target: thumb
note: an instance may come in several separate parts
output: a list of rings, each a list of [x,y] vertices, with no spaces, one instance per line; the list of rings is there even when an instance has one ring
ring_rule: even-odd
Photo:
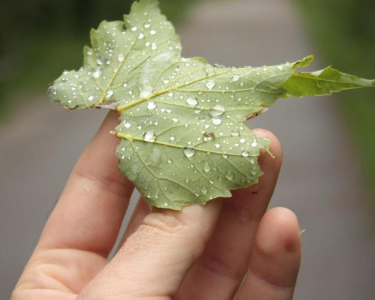
[[[77,299],[81,300],[102,299],[127,299],[126,295],[131,299],[147,297],[169,298],[177,291],[185,276],[192,264],[203,252],[205,245],[212,233],[219,215],[222,201],[215,200],[204,206],[197,205],[186,207],[181,211],[163,210],[158,210],[146,216],[142,224],[127,240],[112,260],[82,291]]]

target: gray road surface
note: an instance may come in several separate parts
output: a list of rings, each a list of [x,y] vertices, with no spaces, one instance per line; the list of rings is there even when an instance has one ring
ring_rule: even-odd
[[[375,299],[375,212],[369,201],[358,166],[357,154],[350,143],[345,122],[339,112],[333,97],[323,97],[318,99],[282,100],[266,114],[251,122],[249,126],[267,128],[278,136],[284,146],[285,160],[273,201],[273,206],[286,206],[297,213],[302,228],[307,230],[303,235],[303,261],[295,299],[308,300],[338,299],[342,300],[365,299]],[[24,100],[0,129],[0,246],[0,299],[7,299],[37,241],[39,234],[63,187],[70,170],[102,120],[105,112],[97,110],[65,113],[59,106],[53,105],[44,96]],[[229,1],[204,1],[194,8],[187,21],[179,29],[184,47],[184,56],[203,56],[211,62],[232,66],[275,64],[287,61],[293,61],[315,52],[303,29],[303,24],[296,11],[286,0],[235,0]],[[315,63],[315,68],[320,68],[319,63]]]

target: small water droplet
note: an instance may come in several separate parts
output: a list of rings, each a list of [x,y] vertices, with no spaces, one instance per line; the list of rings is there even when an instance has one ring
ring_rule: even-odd
[[[215,87],[216,83],[214,80],[208,80],[206,84],[206,87],[210,90],[212,90],[213,87]]]
[[[203,135],[203,140],[205,141],[209,141],[215,138],[215,134],[212,132],[205,132]]]
[[[125,128],[130,128],[131,126],[131,124],[127,122],[125,122],[124,125]]]
[[[227,171],[225,177],[229,180],[233,180],[235,175],[232,171]]]
[[[244,157],[248,157],[250,155],[248,151],[244,151],[240,154]]]
[[[187,155],[185,156],[189,158],[194,156],[195,152],[195,151],[194,149],[189,147],[185,147],[184,150],[184,154]]]
[[[179,121],[178,118],[172,118],[172,120],[175,124],[176,123]]]
[[[138,39],[143,39],[144,38],[144,34],[142,33],[140,33],[138,37]]]
[[[258,141],[253,141],[251,145],[251,147],[256,147],[258,145],[257,142]]]
[[[235,82],[239,80],[240,79],[240,75],[236,74],[235,74],[232,79],[233,82]]]
[[[240,139],[240,143],[245,143],[246,141],[246,139],[242,138]]]
[[[206,186],[202,186],[201,189],[202,194],[207,194],[208,192],[208,190]]]
[[[144,24],[144,26],[146,29],[150,28],[151,25],[149,23],[145,23],[147,24]]]
[[[106,94],[105,98],[108,99],[112,96],[114,92],[113,93],[113,89],[109,88],[108,88],[106,92]]]
[[[131,28],[131,31],[135,32],[136,30],[137,32],[137,27],[135,26]]]
[[[148,110],[152,110],[156,108],[157,106],[155,102],[153,101],[148,101],[148,102],[147,106]]]
[[[283,70],[283,66],[277,66],[277,69],[281,71]]]
[[[99,68],[95,69],[95,70],[92,74],[93,77],[95,78],[99,78],[101,76],[102,72],[103,71]]]
[[[170,141],[174,141],[175,140],[175,136],[173,135],[171,135],[169,139]]]
[[[167,162],[170,164],[173,162],[172,159],[168,159]]]
[[[119,62],[122,62],[123,61],[125,57],[123,53],[118,54],[118,58],[117,56]]]
[[[219,149],[221,146],[219,143],[216,143],[215,146],[215,148]]]
[[[89,102],[90,101],[94,100],[94,96],[90,95],[88,98]]]
[[[144,140],[148,142],[154,142],[156,138],[156,136],[153,130],[151,130],[146,132],[145,132],[144,136]]]
[[[212,124],[216,125],[220,125],[222,122],[223,121],[219,118],[212,118],[211,123],[212,121]]]
[[[210,114],[212,117],[218,117],[224,114],[225,112],[225,108],[223,106],[219,105],[216,105],[211,109]]]
[[[196,106],[198,104],[198,100],[194,98],[188,98],[186,101],[188,105],[192,106]]]
[[[164,207],[168,207],[168,203],[166,202],[164,202],[163,205]]]
[[[206,162],[204,165],[203,170],[206,172],[208,172],[212,169],[211,168],[210,164]]]
[[[231,136],[236,137],[238,137],[240,135],[240,131],[237,129],[233,129],[231,132]]]
[[[155,35],[156,33],[156,31],[155,30],[151,30],[150,33],[151,35]]]

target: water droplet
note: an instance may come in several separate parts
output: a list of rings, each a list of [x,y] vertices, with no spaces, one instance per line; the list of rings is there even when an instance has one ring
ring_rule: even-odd
[[[233,129],[231,132],[231,136],[236,137],[238,137],[240,135],[240,131],[237,129]]]
[[[123,53],[118,54],[118,58],[117,56],[119,62],[122,62],[123,61],[125,57]]]
[[[240,79],[240,75],[236,74],[235,74],[232,79],[233,82],[235,82],[239,80]]]
[[[90,101],[94,100],[94,96],[90,95],[88,98],[89,102]]]
[[[192,106],[196,106],[198,104],[198,100],[194,98],[188,98],[186,101],[188,105]]]
[[[109,88],[108,88],[106,92],[106,94],[105,98],[108,99],[112,96],[114,92],[113,93],[113,89]]]
[[[171,135],[169,139],[170,141],[174,141],[175,140],[175,136],[173,135]]]
[[[219,105],[216,105],[211,109],[210,114],[212,117],[218,117],[225,113],[225,108],[223,106]]]
[[[125,122],[124,125],[125,128],[130,128],[131,126],[131,124],[127,122]]]
[[[144,34],[142,33],[140,33],[138,37],[138,39],[143,39],[144,38]]]
[[[206,87],[210,90],[212,90],[213,86],[214,88],[216,84],[214,80],[209,80],[208,82],[207,80]]]
[[[246,139],[242,138],[240,139],[240,143],[245,143],[246,141]]]
[[[248,157],[250,155],[248,151],[243,151],[241,155],[244,157]]]
[[[184,150],[184,154],[187,155],[185,156],[189,158],[194,156],[195,152],[195,151],[194,149],[189,147],[185,147]]]
[[[148,102],[147,106],[148,110],[152,110],[156,108],[157,106],[155,102],[153,101],[148,101]]]
[[[151,35],[155,35],[156,33],[156,31],[155,30],[151,30],[150,33]]]
[[[164,202],[163,205],[164,207],[168,207],[168,203],[166,202]]]
[[[167,161],[170,165],[173,161],[171,159],[168,159]]]
[[[99,68],[95,69],[95,70],[92,74],[93,77],[95,78],[99,78],[101,76],[102,72],[103,71]]]
[[[203,140],[205,141],[209,141],[215,138],[215,134],[212,132],[205,132],[203,135]]]
[[[202,186],[201,189],[202,194],[207,194],[208,192],[208,190],[206,186]]]
[[[215,146],[215,148],[219,149],[221,146],[219,143],[216,143]]]
[[[156,136],[153,130],[151,130],[146,132],[145,132],[144,136],[144,140],[148,142],[154,142],[156,138]]]
[[[225,177],[229,180],[233,180],[235,175],[232,171],[227,171]]]
[[[256,147],[258,145],[257,142],[258,141],[253,141],[251,145],[251,147]]]
[[[211,168],[210,164],[206,162],[204,165],[203,170],[206,172],[208,172],[212,169]]]
[[[97,59],[97,61],[96,61],[98,65],[103,65],[103,61],[101,59]]]
[[[150,28],[151,25],[149,23],[145,23],[147,24],[144,24],[144,26],[146,29]]]
[[[179,121],[178,118],[172,118],[172,120],[175,124],[176,123]]]
[[[212,121],[212,124],[216,125],[220,125],[222,122],[223,121],[219,118],[212,118],[211,123]]]
[[[135,32],[137,29],[137,27],[135,26],[131,28],[131,31]]]
[[[199,90],[198,93],[199,95],[203,95],[204,93],[204,91],[203,90]]]
[[[277,69],[281,71],[283,70],[283,66],[277,66]]]

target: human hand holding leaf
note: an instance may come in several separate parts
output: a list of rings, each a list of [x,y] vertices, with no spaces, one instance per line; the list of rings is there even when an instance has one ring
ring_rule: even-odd
[[[231,190],[246,187],[258,182],[258,177],[262,175],[257,159],[262,148],[267,151],[270,143],[267,139],[256,137],[243,121],[258,115],[265,108],[273,105],[276,99],[297,96],[323,95],[344,89],[375,86],[375,81],[361,79],[329,68],[322,71],[310,73],[295,73],[297,68],[307,66],[312,60],[311,56],[295,63],[259,68],[227,68],[208,64],[203,58],[181,59],[181,45],[173,27],[160,12],[156,0],[142,0],[133,4],[130,15],[125,17],[123,22],[102,22],[97,30],[92,30],[91,35],[92,48],[84,48],[84,66],[78,71],[65,72],[49,89],[50,98],[68,109],[82,109],[94,107],[109,107],[121,113],[120,124],[116,129],[116,134],[121,140],[117,150],[120,171],[132,181],[151,206],[178,209],[191,204],[203,204],[216,197],[231,197]]]

